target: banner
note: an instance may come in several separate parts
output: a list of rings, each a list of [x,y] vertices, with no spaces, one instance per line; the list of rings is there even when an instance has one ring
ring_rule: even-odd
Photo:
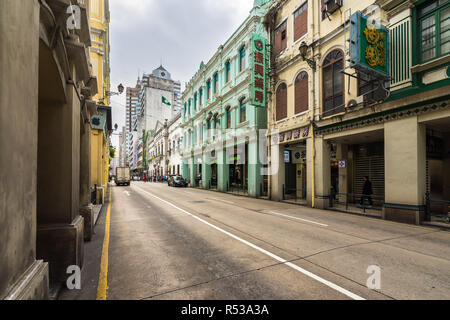
[[[266,106],[266,39],[259,35],[254,33],[252,36],[252,64],[252,105],[264,107]]]

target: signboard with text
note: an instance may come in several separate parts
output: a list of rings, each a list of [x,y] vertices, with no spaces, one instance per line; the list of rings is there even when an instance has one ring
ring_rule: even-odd
[[[389,78],[389,37],[388,30],[384,27],[377,24],[373,21],[359,12],[355,12],[350,18],[350,67],[363,72],[376,75],[383,78]]]
[[[259,35],[254,33],[252,37],[252,64],[252,105],[264,107],[266,106],[266,42],[265,38]]]

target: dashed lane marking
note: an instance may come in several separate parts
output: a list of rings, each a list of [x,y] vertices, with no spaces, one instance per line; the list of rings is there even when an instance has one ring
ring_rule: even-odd
[[[343,288],[304,269],[268,251],[225,230],[212,224],[201,218],[177,206],[172,203],[161,198],[138,187],[135,187],[144,193],[148,195],[161,201],[193,218],[230,237],[260,252],[297,271],[327,286],[343,294],[352,299],[357,300],[365,300],[365,299]]]
[[[270,213],[276,215],[289,218],[301,221],[318,225],[324,227],[328,227],[329,225],[324,224],[309,220],[296,217],[294,217],[289,215],[281,214],[276,212],[270,211]]]

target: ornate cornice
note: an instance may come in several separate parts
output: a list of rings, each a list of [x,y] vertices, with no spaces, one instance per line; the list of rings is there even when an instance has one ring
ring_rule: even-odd
[[[325,135],[365,127],[372,125],[381,124],[387,122],[419,115],[435,111],[446,109],[450,108],[450,100],[446,100],[440,102],[424,105],[416,104],[400,108],[385,111],[354,119],[333,124],[323,127],[315,128],[315,135]]]

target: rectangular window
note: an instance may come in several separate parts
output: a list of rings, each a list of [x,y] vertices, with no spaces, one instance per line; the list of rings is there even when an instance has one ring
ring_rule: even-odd
[[[285,49],[286,49],[287,45],[287,21],[286,21],[280,25],[275,31],[275,46],[274,51],[275,49],[275,55],[277,55]]]
[[[446,0],[436,0],[421,8],[419,12],[420,44],[421,58],[423,63],[424,62],[440,57],[449,53],[450,51],[450,1]]]
[[[199,105],[202,106],[203,104],[203,89],[200,89],[199,92]]]
[[[245,59],[246,53],[244,45],[240,50],[239,53],[239,72],[243,71],[246,67],[245,63]]]
[[[206,84],[206,97],[209,101],[209,98],[211,98],[211,80],[207,80],[209,81]]]
[[[241,102],[240,109],[240,122],[242,123],[246,121],[246,106],[244,102]]]
[[[230,79],[231,66],[229,61],[227,61],[225,65],[225,83],[227,83],[231,80]]]
[[[214,76],[214,80],[212,81],[214,81],[213,86],[214,84],[214,92],[212,93],[217,94],[218,92],[218,76],[217,72]]]
[[[308,20],[307,13],[307,8],[308,3],[306,1],[302,6],[294,12],[294,41],[296,41],[301,38],[301,37],[307,33],[307,24]]]

